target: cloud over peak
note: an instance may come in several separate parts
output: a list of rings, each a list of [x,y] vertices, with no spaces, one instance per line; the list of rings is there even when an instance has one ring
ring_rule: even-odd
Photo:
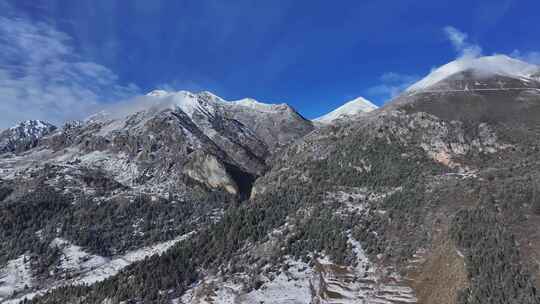
[[[136,94],[140,91],[135,84],[121,84],[116,74],[106,67],[97,63],[85,60],[75,51],[71,37],[65,33],[59,31],[47,23],[30,21],[22,16],[16,16],[16,12],[11,12],[10,17],[0,17],[0,95],[2,99],[0,106],[0,128],[8,127],[19,121],[29,119],[41,119],[57,123],[70,119],[80,119],[100,107],[101,103],[115,100],[124,99]]]
[[[459,54],[462,57],[476,57],[482,55],[482,49],[479,45],[472,43],[468,42],[468,34],[465,33],[452,26],[445,26],[444,29],[445,34],[452,44],[454,48]]]
[[[411,75],[394,72],[387,72],[382,74],[379,78],[379,84],[372,87],[368,88],[367,93],[370,96],[377,99],[381,99],[385,102],[397,96],[407,89],[411,85],[417,81],[419,77],[415,75]]]

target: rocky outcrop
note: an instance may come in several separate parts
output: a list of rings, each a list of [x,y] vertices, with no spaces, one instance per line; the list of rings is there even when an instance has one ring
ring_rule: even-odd
[[[280,148],[310,132],[313,128],[312,124],[287,105],[264,104],[251,99],[229,102],[209,92],[194,93],[158,91],[139,98],[126,107],[119,106],[92,116],[84,122],[69,122],[53,133],[54,127],[42,124],[42,130],[28,132],[29,144],[25,144],[25,149],[39,145],[42,151],[38,159],[33,153],[10,162],[5,174],[15,173],[17,169],[49,162],[60,165],[78,166],[82,169],[99,169],[126,184],[160,192],[173,187],[177,189],[189,189],[185,175],[211,189],[222,188],[233,194],[248,193],[255,177],[263,174],[268,168],[267,160]],[[13,129],[10,134],[18,131],[25,128],[22,124],[19,129]],[[9,149],[14,150],[15,146],[11,145]]]
[[[203,153],[204,152],[196,152],[191,155],[191,158],[185,167],[184,172],[192,178],[214,189],[221,188],[232,194],[238,194],[239,190],[238,187],[233,179],[229,174],[225,166],[221,163],[218,160],[215,156]]]
[[[494,153],[500,150],[508,148],[508,144],[500,143],[494,130],[486,123],[479,123],[474,129],[466,131],[464,124],[459,121],[444,121],[433,115],[420,112],[409,114],[399,112],[391,112],[381,115],[375,122],[375,127],[378,131],[384,128],[385,132],[377,132],[378,136],[392,136],[398,139],[402,144],[407,145],[413,144],[418,145],[432,158],[438,162],[450,167],[460,167],[455,158],[463,157],[471,153]]]

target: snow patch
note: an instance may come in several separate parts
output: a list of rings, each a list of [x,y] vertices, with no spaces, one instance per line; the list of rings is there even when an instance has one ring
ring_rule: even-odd
[[[57,246],[62,252],[62,256],[60,262],[59,269],[63,271],[73,272],[77,272],[95,268],[104,264],[107,263],[107,259],[100,256],[94,255],[87,253],[79,246],[74,245],[65,240],[61,238],[56,238],[50,243],[51,247]]]
[[[231,304],[254,303],[276,304],[281,303],[298,304],[296,303],[345,304],[366,303],[393,304],[416,303],[417,300],[412,289],[404,284],[400,276],[389,268],[378,266],[370,261],[359,242],[349,237],[349,242],[356,257],[355,266],[344,266],[333,263],[328,257],[314,258],[314,266],[311,267],[306,263],[289,258],[284,262],[288,267],[276,273],[262,274],[257,278],[263,284],[256,290],[246,290],[246,286],[243,282],[250,279],[244,274],[235,274],[231,280],[216,276],[211,276],[199,282],[184,294],[179,303],[202,304]]]
[[[271,104],[263,103],[251,98],[244,98],[244,99],[233,101],[230,103],[232,104],[245,107],[256,110],[262,112],[270,112],[277,111],[275,110],[280,107],[282,108],[287,106],[284,104]]]
[[[455,74],[468,70],[473,70],[481,76],[498,75],[508,76],[519,79],[528,79],[535,73],[539,71],[540,67],[536,65],[527,63],[520,60],[514,59],[505,55],[495,55],[476,58],[468,57],[463,57],[442,66],[434,70],[424,78],[407,89],[407,92],[411,92],[426,89],[447,78]]]
[[[147,257],[155,255],[161,255],[177,243],[190,237],[194,233],[188,233],[172,240],[161,243],[129,252],[121,256],[111,259],[107,259],[105,263],[85,273],[80,277],[75,279],[70,282],[73,285],[90,284],[104,280],[114,275],[127,266],[135,262],[143,260]]]
[[[25,298],[30,299],[43,294],[50,290],[63,286],[70,285],[78,285],[91,284],[102,281],[116,274],[129,265],[154,255],[161,255],[176,244],[190,237],[195,232],[191,232],[180,236],[172,240],[128,252],[123,255],[111,258],[107,258],[91,254],[86,252],[80,247],[72,244],[66,240],[57,237],[51,244],[51,246],[58,246],[62,251],[63,255],[61,261],[60,268],[65,271],[70,271],[70,275],[71,279],[56,282],[46,288],[29,293],[15,299],[10,300],[4,303],[18,303]],[[11,262],[0,274],[0,279],[7,282],[6,288],[0,284],[0,302],[6,291],[6,297],[11,296],[14,290],[23,290],[26,283],[30,287],[31,279],[29,264],[23,264],[23,257]],[[2,279],[3,276],[9,279]],[[5,271],[6,275],[2,275]]]
[[[146,96],[161,97],[165,96],[169,94],[171,94],[170,93],[164,90],[154,90],[146,94]]]
[[[271,279],[265,277],[266,283],[258,289],[245,293],[243,284],[236,283],[229,281],[224,282],[220,279],[214,277],[201,282],[194,288],[187,291],[181,298],[181,303],[200,304],[231,304],[242,303],[291,304],[310,303],[311,297],[310,279],[314,273],[312,269],[305,263],[289,259],[285,262],[289,267],[287,271],[283,271]],[[244,277],[241,274],[236,277],[240,280]]]
[[[313,120],[313,121],[325,124],[329,124],[338,119],[363,113],[367,113],[372,111],[378,108],[378,107],[363,97],[359,97],[346,103],[338,108],[327,114],[317,118]]]
[[[9,261],[6,266],[2,269],[0,269],[0,302],[18,292],[25,290],[25,288],[30,288],[32,285],[32,277],[29,259],[29,257],[25,255],[21,255],[19,258]]]

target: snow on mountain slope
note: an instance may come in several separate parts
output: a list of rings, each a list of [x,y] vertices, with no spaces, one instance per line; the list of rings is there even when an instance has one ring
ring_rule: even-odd
[[[159,97],[164,96],[169,94],[169,92],[162,90],[156,89],[146,94],[146,96],[148,96]]]
[[[0,162],[0,176],[13,177],[30,166],[50,162],[63,166],[70,162],[74,162],[81,166],[99,169],[126,185],[161,191],[172,185],[181,185],[178,180],[188,176],[212,188],[225,186],[229,189],[248,188],[252,177],[261,174],[266,170],[265,160],[277,149],[310,132],[313,128],[312,123],[285,104],[271,105],[248,99],[236,102],[229,102],[209,92],[192,93],[185,91],[174,92],[154,91],[128,102],[118,103],[76,125],[62,128],[39,141],[33,140],[30,147],[20,150],[25,151],[39,144],[41,148],[24,155],[9,155]],[[214,176],[219,180],[226,179],[225,184],[216,185],[209,176]],[[222,174],[215,175],[219,170]]]
[[[30,270],[30,266],[29,257],[25,255],[19,256],[19,258],[9,261],[5,268],[0,269],[0,302],[4,299],[10,296],[15,292],[28,288],[32,286],[32,275]]]
[[[143,111],[149,114],[148,116],[154,115],[162,111],[180,109],[191,117],[197,109],[208,110],[211,105],[201,103],[198,98],[198,95],[187,91],[169,92],[161,90],[155,90],[145,95],[137,97],[133,100],[113,105],[105,110],[88,118],[87,121],[103,121],[126,118],[130,116]]]
[[[83,271],[94,268],[104,264],[108,261],[106,259],[100,256],[88,254],[79,246],[74,245],[70,243],[66,240],[61,238],[55,238],[51,243],[51,247],[57,247],[61,249],[62,255],[60,262],[59,269],[60,271],[71,272],[78,272]]]
[[[206,91],[195,93],[184,91],[170,92],[162,90],[154,90],[144,95],[139,97],[132,101],[115,105],[103,112],[91,117],[91,119],[111,119],[123,117],[134,114],[141,111],[150,111],[157,112],[169,109],[172,110],[179,108],[191,117],[197,110],[210,114],[215,112],[216,108],[236,108],[240,107],[263,112],[273,112],[278,111],[287,105],[283,104],[275,104],[263,103],[251,98],[246,98],[234,101],[228,101],[210,92]]]
[[[287,265],[286,270],[275,273],[264,272],[259,278],[262,285],[257,289],[250,289],[241,283],[244,278],[242,274],[237,274],[233,279],[225,280],[220,277],[213,276],[199,282],[184,294],[180,303],[199,304],[265,303],[269,304],[288,303],[352,304],[357,303],[370,303],[393,304],[416,303],[417,300],[413,290],[405,284],[400,276],[391,270],[380,267],[370,261],[358,241],[351,238],[349,241],[354,251],[357,261],[356,266],[346,266],[335,264],[327,257],[315,258],[312,265],[289,258],[282,264]]]
[[[434,70],[424,78],[407,89],[407,92],[422,90],[430,87],[442,81],[455,74],[469,70],[474,71],[479,78],[493,75],[497,75],[520,79],[529,78],[534,74],[539,72],[540,67],[536,65],[527,63],[504,55],[495,55],[476,58],[466,57],[460,58],[444,65]]]
[[[263,103],[251,98],[246,98],[230,102],[234,105],[245,107],[259,111],[264,112],[269,112],[274,111],[280,108],[286,107],[286,105],[284,104],[273,104]]]
[[[56,127],[46,122],[39,120],[28,120],[19,123],[13,127],[0,132],[0,153],[9,152],[15,152],[18,150],[23,150],[26,148],[30,148],[34,146],[36,141],[55,130]]]
[[[54,126],[46,122],[39,120],[26,120],[9,129],[18,135],[22,137],[37,137],[42,136],[46,133],[55,128]]]
[[[313,121],[325,124],[331,123],[337,119],[343,118],[347,116],[358,115],[356,114],[370,112],[378,108],[378,107],[363,97],[359,97],[346,103],[338,108],[327,114],[317,118],[313,120]]]
[[[32,277],[29,262],[24,262],[30,258],[23,255],[17,259],[10,261],[6,267],[0,270],[0,291],[0,302],[9,297],[15,292],[22,292],[17,297],[6,302],[7,303],[18,303],[22,300],[31,298],[43,294],[49,290],[68,285],[79,285],[90,284],[104,280],[116,274],[126,267],[133,263],[154,255],[160,255],[176,244],[189,238],[194,233],[187,233],[172,240],[160,243],[128,252],[123,255],[112,258],[107,258],[88,253],[82,248],[71,243],[66,240],[59,238],[54,239],[50,246],[56,246],[61,249],[62,255],[58,270],[65,274],[66,280],[58,281],[42,289],[28,293],[24,293],[25,286],[32,287]]]
[[[98,115],[94,115],[91,120],[100,121],[117,120],[104,130],[110,131],[123,128],[129,117],[137,114],[144,117],[152,117],[163,111],[183,111],[211,140],[216,132],[215,127],[226,120],[234,124],[234,121],[241,122],[232,131],[237,134],[244,134],[248,137],[255,135],[271,150],[275,148],[286,144],[302,135],[306,134],[313,129],[311,122],[305,119],[291,107],[284,103],[275,104],[260,102],[251,98],[246,98],[234,101],[228,101],[208,91],[194,93],[186,91],[170,92],[155,90],[128,103],[117,105]]]

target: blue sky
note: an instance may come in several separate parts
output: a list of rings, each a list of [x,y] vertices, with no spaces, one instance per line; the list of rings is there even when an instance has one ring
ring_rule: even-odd
[[[413,0],[343,1],[260,0],[256,1],[180,1],[44,0],[0,0],[0,129],[22,119],[39,118],[58,123],[66,119],[81,118],[107,104],[158,88],[173,90],[211,91],[228,100],[250,97],[267,102],[288,102],[309,119],[325,113],[353,98],[363,96],[380,105],[437,66],[447,63],[468,50],[487,55],[495,53],[510,54],[536,63],[540,62],[540,24],[539,19],[540,1],[497,0],[481,1],[429,1]]]

